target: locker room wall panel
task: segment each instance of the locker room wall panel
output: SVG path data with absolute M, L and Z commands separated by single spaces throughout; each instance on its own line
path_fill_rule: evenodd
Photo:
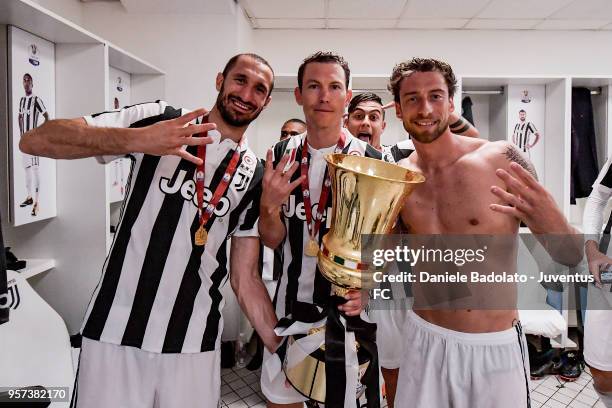
M 491 95 L 489 98 L 489 105 L 490 135 L 490 140 L 503 140 L 507 126 L 507 110 L 506 95 Z
M 569 216 L 570 187 L 566 180 L 569 180 L 571 148 L 570 137 L 571 97 L 571 84 L 568 78 L 546 83 L 546 99 L 545 118 L 547 134 L 542 136 L 546 139 L 544 156 L 545 160 L 544 174 L 541 180 L 548 190 L 553 196 L 565 215 Z
M 156 100 L 160 99 L 164 99 L 165 91 L 165 79 L 164 75 L 158 74 L 132 74 L 131 78 L 132 82 L 132 86 L 131 103 L 133 104 Z
M 100 277 L 103 263 L 106 256 L 106 244 L 110 218 L 106 190 L 104 166 L 98 164 L 93 158 L 58 162 L 57 172 L 58 206 L 58 216 L 53 219 L 15 228 L 7 224 L 8 217 L 3 217 L 3 228 L 6 245 L 11 246 L 20 258 L 49 258 L 55 260 L 56 268 L 29 281 L 44 299 L 62 316 L 71 333 L 78 331 L 92 292 Z M 71 118 L 105 110 L 108 98 L 108 85 L 109 47 L 113 48 L 114 58 L 120 59 L 137 71 L 136 98 L 159 99 L 164 97 L 164 80 L 162 71 L 62 18 L 26 1 L 14 0 L 8 22 L 14 24 L 10 19 L 12 15 L 20 19 L 19 27 L 27 31 L 37 31 L 27 24 L 43 20 L 48 33 L 42 30 L 42 37 L 49 40 L 65 38 L 75 40 L 68 43 L 56 41 L 56 118 Z M 0 122 L 7 123 L 8 114 L 7 91 L 7 49 L 6 26 L 0 24 Z M 0 209 L 7 214 L 8 192 L 7 143 L 0 143 L 0 161 L 2 168 L 0 183 Z M 7 127 L 2 127 L 3 140 L 8 140 Z M 8 17 L 0 16 L 1 22 Z M 0 9 L 8 4 L 3 2 Z
M 41 278 L 34 287 L 65 320 L 71 334 L 79 329 L 88 302 L 100 275 L 100 266 L 104 261 L 106 253 L 105 248 L 107 220 L 105 216 L 105 170 L 93 158 L 68 161 L 64 160 L 58 161 L 58 212 L 61 219 L 48 234 L 45 241 L 53 245 L 53 255 L 58 265 L 55 271 Z M 58 44 L 56 48 L 57 56 L 57 117 L 77 117 L 92 112 L 104 110 L 107 92 L 104 79 L 107 75 L 105 63 L 106 54 L 104 45 Z M 66 296 L 68 287 L 72 296 Z M 80 243 L 86 243 L 76 247 Z

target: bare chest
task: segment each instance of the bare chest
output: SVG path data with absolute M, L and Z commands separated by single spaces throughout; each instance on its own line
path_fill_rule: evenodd
M 491 192 L 491 187 L 495 185 L 505 188 L 501 181 L 495 174 L 493 169 L 489 170 L 475 165 L 467 165 L 456 165 L 451 168 L 424 175 L 428 178 L 425 183 L 418 187 L 408 199 L 402 211 L 402 220 L 412 233 L 431 234 L 445 233 L 456 234 L 477 234 L 511 232 L 516 228 L 517 221 L 513 218 L 490 210 L 490 203 L 500 203 L 499 199 Z

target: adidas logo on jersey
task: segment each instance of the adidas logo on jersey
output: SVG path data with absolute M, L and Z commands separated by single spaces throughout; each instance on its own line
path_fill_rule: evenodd
M 171 179 L 164 177 L 160 178 L 160 190 L 166 194 L 175 194 L 180 192 L 181 196 L 187 201 L 191 201 L 197 209 L 197 195 L 196 184 L 194 180 L 185 180 L 186 171 L 181 169 L 174 183 L 170 186 Z M 222 217 L 227 214 L 231 206 L 230 200 L 226 197 L 222 197 L 216 207 L 214 212 L 217 217 Z M 212 199 L 213 193 L 205 186 L 203 198 L 205 203 L 207 203 Z
M 290 195 L 287 203 L 283 204 L 282 208 L 283 214 L 286 218 L 296 217 L 301 220 L 306 221 L 306 216 L 303 202 L 299 202 L 296 206 L 296 199 L 295 195 Z M 322 214 L 323 223 L 325 223 L 325 226 L 328 230 L 331 226 L 331 217 L 327 217 L 327 213 L 332 209 L 328 207 Z M 312 207 L 312 213 L 313 219 L 315 218 L 317 213 L 318 203 L 314 203 Z

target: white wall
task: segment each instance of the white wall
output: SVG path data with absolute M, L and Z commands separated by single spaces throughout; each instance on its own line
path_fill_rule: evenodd
M 463 75 L 546 74 L 612 74 L 612 53 L 608 52 L 612 37 L 612 32 L 578 31 L 545 31 L 413 30 L 253 30 L 254 49 L 269 60 L 278 72 L 297 72 L 297 68 L 302 59 L 310 53 L 319 49 L 334 50 L 343 55 L 349 62 L 353 73 L 364 74 L 390 74 L 394 63 L 416 56 L 425 56 L 441 58 L 453 65 L 455 71 Z
M 216 15 L 190 14 L 129 14 L 120 3 L 95 2 L 84 4 L 76 0 L 34 0 L 42 6 L 70 20 L 165 71 L 165 99 L 174 106 L 192 108 L 203 107 L 210 108 L 215 101 L 216 93 L 214 82 L 216 73 L 221 71 L 227 60 L 241 49 L 248 50 L 250 46 L 251 29 L 240 8 L 236 8 L 234 14 Z
M 451 64 L 458 76 L 543 75 L 612 75 L 612 53 L 606 51 L 612 42 L 612 32 L 566 31 L 546 31 L 407 30 L 253 30 L 251 43 L 255 52 L 268 59 L 277 73 L 296 73 L 299 65 L 306 56 L 319 49 L 337 51 L 349 62 L 352 74 L 388 76 L 396 63 L 414 56 L 435 57 L 445 60 Z M 274 126 L 279 128 L 285 116 L 270 117 L 274 109 L 274 100 L 267 114 L 262 115 L 261 123 L 253 130 L 250 140 L 259 140 L 266 145 L 273 141 L 269 133 Z M 387 113 L 388 129 L 383 136 L 384 143 L 390 143 L 403 138 L 403 130 L 391 110 Z M 387 100 L 390 95 L 381 93 Z M 284 113 L 285 108 L 278 110 Z

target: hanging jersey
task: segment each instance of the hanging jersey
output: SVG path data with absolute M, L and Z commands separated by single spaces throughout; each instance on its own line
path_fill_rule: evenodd
M 95 340 L 132 347 L 159 353 L 193 353 L 213 350 L 219 347 L 222 324 L 221 309 L 224 303 L 220 288 L 227 282 L 227 241 L 230 236 L 257 236 L 258 201 L 263 173 L 262 164 L 244 142 L 239 146 L 230 139 L 222 139 L 217 130 L 207 134 L 214 140 L 206 148 L 204 206 L 208 203 L 220 182 L 236 147 L 240 152 L 239 163 L 227 189 L 205 226 L 208 233 L 208 240 L 204 246 L 195 246 L 194 235 L 199 226 L 195 177 L 196 165 L 176 156 L 154 156 L 141 153 L 129 154 L 133 166 L 128 179 L 117 232 L 104 265 L 102 276 L 89 305 L 82 330 L 83 336 Z M 88 125 L 103 127 L 143 127 L 178 117 L 188 111 L 171 108 L 163 101 L 125 107 L 118 111 L 105 112 L 85 117 Z M 97 159 L 104 164 L 118 156 L 104 156 Z M 196 156 L 197 147 L 189 146 L 186 150 Z
M 331 285 L 318 270 L 316 257 L 304 256 L 304 248 L 309 238 L 301 187 L 297 186 L 291 193 L 286 203 L 282 206 L 281 214 L 287 233 L 283 244 L 283 266 L 281 275 L 274 300 L 277 316 L 285 316 L 291 312 L 291 304 L 296 301 L 319 304 L 326 304 L 330 295 Z M 318 150 L 308 146 L 309 163 L 308 172 L 312 213 L 316 214 L 326 167 L 324 156 L 335 151 L 335 146 Z M 288 166 L 301 158 L 303 143 L 306 133 L 278 142 L 273 148 L 273 159 L 275 167 L 285 153 L 290 155 Z M 346 140 L 342 153 L 370 157 L 381 159 L 382 155 L 370 145 L 352 136 L 346 129 L 341 129 L 345 134 Z M 330 227 L 331 217 L 332 194 L 329 194 L 325 211 L 323 212 L 320 230 L 315 238 L 319 244 Z M 292 177 L 292 181 L 300 177 L 302 168 L 298 168 Z

